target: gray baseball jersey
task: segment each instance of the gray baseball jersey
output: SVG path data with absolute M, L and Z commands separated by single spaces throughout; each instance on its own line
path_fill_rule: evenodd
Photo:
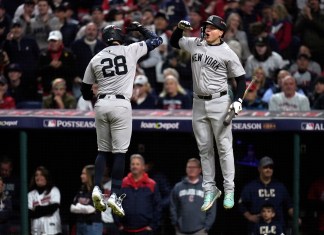
M 120 94 L 118 95 L 123 95 L 130 100 L 132 94 L 134 77 L 135 77 L 136 67 L 138 59 L 147 53 L 147 47 L 145 42 L 137 42 L 139 43 L 134 43 L 127 46 L 111 46 L 104 49 L 92 58 L 85 72 L 83 82 L 89 84 L 93 84 L 97 79 L 98 85 L 98 95 L 102 94 L 113 95 Z
M 216 186 L 215 177 L 215 162 L 213 136 L 216 142 L 220 163 L 224 180 L 223 182 L 225 193 L 234 192 L 234 186 L 235 170 L 232 143 L 232 138 L 231 125 L 227 126 L 223 126 L 223 121 L 226 115 L 231 102 L 230 96 L 224 91 L 228 91 L 228 78 L 243 76 L 245 72 L 237 55 L 229 47 L 225 42 L 219 45 L 208 45 L 205 40 L 201 41 L 199 38 L 187 37 L 182 37 L 179 41 L 179 46 L 191 54 L 191 62 L 193 77 L 193 89 L 195 97 L 193 101 L 193 129 L 197 143 L 201 159 L 203 178 L 203 185 L 204 191 L 214 191 Z M 197 95 L 207 96 L 212 95 L 213 98 L 209 100 L 201 99 Z
M 127 152 L 130 142 L 132 127 L 132 112 L 130 100 L 132 94 L 134 78 L 136 71 L 136 65 L 139 58 L 147 53 L 148 49 L 146 43 L 142 41 L 125 46 L 121 45 L 117 46 L 110 46 L 104 49 L 92 58 L 85 72 L 83 83 L 92 84 L 96 81 L 98 82 L 98 97 L 103 97 L 97 101 L 94 108 L 95 112 L 95 118 L 97 137 L 98 150 L 106 152 L 118 152 L 123 153 Z M 124 97 L 126 99 L 118 98 L 116 95 Z
M 228 88 L 227 80 L 230 78 L 236 77 L 246 74 L 237 55 L 230 48 L 225 42 L 218 46 L 211 46 L 207 45 L 206 40 L 201 42 L 199 38 L 189 37 L 182 37 L 179 41 L 179 46 L 191 54 L 191 63 L 193 75 L 193 90 L 196 94 L 203 95 L 210 95 L 222 91 L 227 90 Z

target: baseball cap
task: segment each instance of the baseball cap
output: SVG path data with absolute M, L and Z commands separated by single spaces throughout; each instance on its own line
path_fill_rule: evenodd
M 66 83 L 64 79 L 62 78 L 56 78 L 56 79 L 52 81 L 52 87 L 55 88 L 66 87 Z
M 148 78 L 144 75 L 137 75 L 135 78 L 134 85 L 143 85 L 147 83 L 148 83 Z
M 53 40 L 55 41 L 62 40 L 63 36 L 62 38 L 62 33 L 60 31 L 56 30 L 55 31 L 51 31 L 49 34 L 48 41 Z
M 324 84 L 324 77 L 322 76 L 319 77 L 315 80 L 315 84 L 320 83 L 320 84 Z
M 272 159 L 273 158 L 271 158 L 267 156 L 266 156 L 262 158 L 261 158 L 259 162 L 259 167 L 263 167 L 271 165 L 274 165 L 274 163 Z
M 22 25 L 20 21 L 18 20 L 14 20 L 16 21 L 13 21 L 11 26 L 12 28 L 17 27 L 22 27 Z
M 263 46 L 267 45 L 268 41 L 266 37 L 257 37 L 254 42 L 255 44 L 255 46 Z
M 309 60 L 310 60 L 310 56 L 306 54 L 302 53 L 300 54 L 298 54 L 297 58 L 299 59 L 303 58 Z
M 0 75 L 0 84 L 2 85 L 6 85 L 7 83 L 7 79 L 2 75 Z
M 8 65 L 7 71 L 10 72 L 14 71 L 17 72 L 22 72 L 22 69 L 20 65 L 16 63 L 12 63 Z
M 168 17 L 165 13 L 165 12 L 161 10 L 157 12 L 154 17 L 155 19 L 158 18 L 162 18 L 166 20 L 167 21 L 168 21 Z

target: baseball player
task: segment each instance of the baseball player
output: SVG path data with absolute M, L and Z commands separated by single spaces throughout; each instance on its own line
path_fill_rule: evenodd
M 120 28 L 113 25 L 109 25 L 104 28 L 102 32 L 103 40 L 108 46 L 92 58 L 87 67 L 84 76 L 81 89 L 84 100 L 91 100 L 93 96 L 91 88 L 93 83 L 98 82 L 98 99 L 94 107 L 98 150 L 98 154 L 95 163 L 95 186 L 92 193 L 92 197 L 95 208 L 101 211 L 106 211 L 106 206 L 100 188 L 108 155 L 112 153 L 114 160 L 112 168 L 112 193 L 108 200 L 107 204 L 112 208 L 113 212 L 120 216 L 124 216 L 124 211 L 122 207 L 122 200 L 126 195 L 118 195 L 124 174 L 125 162 L 125 153 L 127 152 L 130 142 L 132 127 L 132 111 L 130 101 L 136 69 L 137 61 L 141 57 L 157 47 L 162 43 L 162 39 L 152 32 L 144 28 L 137 22 L 132 22 L 127 29 L 129 31 L 139 31 L 144 37 L 146 41 L 142 41 L 131 44 L 127 46 L 123 45 L 125 36 Z
M 213 137 L 215 138 L 222 174 L 224 179 L 223 184 L 225 193 L 224 197 L 223 206 L 227 209 L 234 207 L 234 183 L 235 171 L 233 154 L 231 125 L 224 126 L 223 121 L 228 111 L 234 110 L 236 116 L 242 109 L 242 99 L 245 89 L 245 72 L 237 56 L 222 39 L 226 29 L 226 25 L 223 19 L 215 15 L 211 15 L 202 25 L 201 32 L 201 38 L 183 36 L 183 30 L 191 30 L 192 28 L 188 21 L 181 20 L 178 24 L 171 37 L 170 42 L 173 47 L 186 50 L 191 54 L 191 62 L 193 77 L 193 129 L 201 158 L 203 178 L 204 200 L 201 210 L 206 211 L 211 207 L 217 198 L 221 196 L 221 191 L 216 187 L 215 178 L 215 159 L 213 143 Z M 234 77 L 237 83 L 237 88 L 233 104 L 228 93 L 228 85 L 227 80 Z

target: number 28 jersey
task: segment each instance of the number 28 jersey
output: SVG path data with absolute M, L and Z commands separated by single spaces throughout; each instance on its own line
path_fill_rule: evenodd
M 93 84 L 97 79 L 98 85 L 98 95 L 102 94 L 113 95 L 124 95 L 129 101 L 132 95 L 134 77 L 135 77 L 137 61 L 144 55 L 149 51 L 145 42 L 141 40 L 141 42 L 134 43 L 127 46 L 121 45 L 116 45 L 107 47 L 94 56 L 89 63 L 87 67 L 84 75 L 83 82 L 89 84 Z

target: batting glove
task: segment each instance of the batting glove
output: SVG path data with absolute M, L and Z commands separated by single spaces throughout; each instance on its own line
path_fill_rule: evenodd
M 236 101 L 235 101 L 230 105 L 229 110 L 230 112 L 230 110 L 234 110 L 236 116 L 237 115 L 238 115 L 239 112 L 242 111 L 242 99 L 240 98 Z
M 142 26 L 139 22 L 135 21 L 133 21 L 133 23 L 132 21 L 126 29 L 127 32 L 136 31 L 138 31 Z
M 193 30 L 193 28 L 191 26 L 190 22 L 183 20 L 182 20 L 178 23 L 177 27 L 183 30 Z

